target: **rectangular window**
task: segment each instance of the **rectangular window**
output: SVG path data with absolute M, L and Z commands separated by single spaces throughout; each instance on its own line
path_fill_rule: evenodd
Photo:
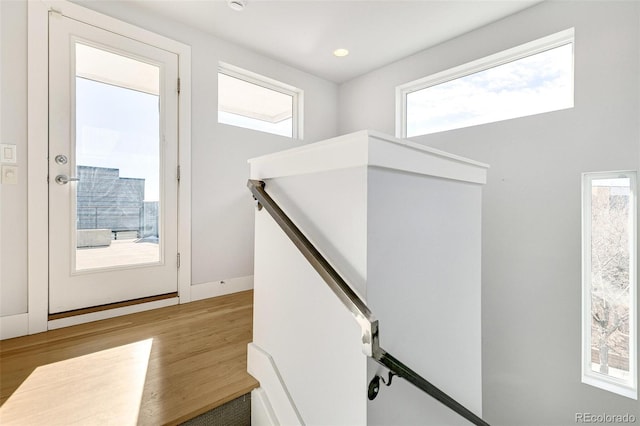
M 397 119 L 396 132 L 398 137 L 411 137 L 569 108 L 573 107 L 573 48 L 574 30 L 570 29 L 428 77 L 397 87 Z
M 226 124 L 298 139 L 302 139 L 302 102 L 303 92 L 299 89 L 263 76 L 226 64 L 220 63 L 218 77 L 218 122 Z
M 583 342 L 582 382 L 632 398 L 637 400 L 637 315 L 636 298 L 637 293 L 636 268 L 636 172 L 614 172 L 610 173 L 587 173 L 583 175 Z

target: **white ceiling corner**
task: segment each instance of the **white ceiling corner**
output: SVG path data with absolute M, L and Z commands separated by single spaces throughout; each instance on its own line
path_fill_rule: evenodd
M 275 59 L 279 61 L 336 83 L 341 83 L 380 67 L 500 19 L 536 4 L 542 0 L 300 0 L 248 0 L 245 9 L 240 12 L 229 9 L 226 0 L 124 0 L 133 6 L 180 22 Z M 337 59 L 331 53 L 337 48 L 348 48 L 351 55 Z

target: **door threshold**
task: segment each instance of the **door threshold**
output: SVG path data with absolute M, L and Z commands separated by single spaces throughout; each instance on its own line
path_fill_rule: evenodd
M 124 308 L 145 303 L 156 302 L 161 300 L 177 298 L 179 293 L 175 290 L 173 293 L 159 294 L 161 295 L 146 297 L 142 297 L 138 299 L 126 300 L 122 302 L 109 303 L 105 305 L 94 306 L 87 308 L 77 309 L 70 311 L 60 312 L 53 314 L 49 314 L 49 321 L 53 321 L 61 319 L 90 314 L 98 312 L 108 311 L 113 309 Z

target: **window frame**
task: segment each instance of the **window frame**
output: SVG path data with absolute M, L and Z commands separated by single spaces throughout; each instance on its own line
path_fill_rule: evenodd
M 582 339 L 582 346 L 581 379 L 582 383 L 589 385 L 636 400 L 638 396 L 638 387 L 637 376 L 638 360 L 637 299 L 638 295 L 637 272 L 637 171 L 618 171 L 616 172 L 591 172 L 582 174 Z M 592 370 L 591 348 L 592 344 L 591 289 L 591 214 L 592 184 L 593 180 L 621 178 L 621 177 L 630 178 L 630 198 L 629 203 L 631 219 L 631 227 L 629 239 L 630 247 L 630 258 L 629 279 L 630 283 L 629 348 L 629 380 L 618 379 Z
M 573 44 L 575 52 L 575 28 L 570 28 L 532 41 L 462 65 L 452 68 L 400 85 L 396 87 L 396 138 L 407 138 L 407 95 L 414 92 L 471 75 L 549 50 L 569 44 Z M 574 77 L 571 81 L 571 92 L 574 93 Z M 572 75 L 574 75 L 574 60 L 572 56 Z M 423 136 L 430 133 L 416 135 L 411 137 Z M 484 123 L 488 124 L 496 121 Z
M 223 62 L 218 62 L 218 74 L 222 74 L 277 92 L 287 95 L 292 97 L 292 134 L 291 139 L 303 140 L 303 130 L 304 91 L 291 85 L 276 80 L 245 69 Z M 241 126 L 235 126 L 247 129 L 267 133 L 263 131 Z M 225 124 L 220 122 L 218 117 L 217 119 L 219 124 Z

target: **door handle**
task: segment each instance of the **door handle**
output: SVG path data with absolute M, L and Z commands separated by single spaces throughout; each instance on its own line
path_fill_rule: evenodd
M 75 181 L 80 181 L 80 178 L 76 177 L 69 177 L 65 175 L 59 175 L 55 177 L 55 182 L 61 185 L 67 184 L 68 182 Z

